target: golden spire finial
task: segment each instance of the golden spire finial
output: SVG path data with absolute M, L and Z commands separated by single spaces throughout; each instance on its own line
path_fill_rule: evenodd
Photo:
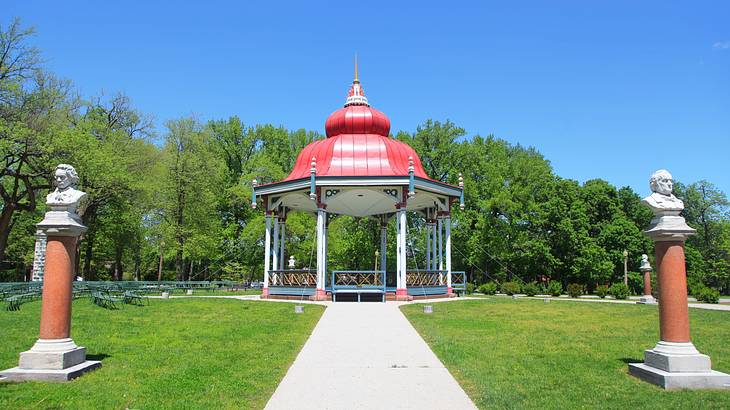
M 358 72 L 358 66 L 357 53 L 355 53 L 355 57 L 354 72 L 354 81 L 355 83 L 359 83 Z

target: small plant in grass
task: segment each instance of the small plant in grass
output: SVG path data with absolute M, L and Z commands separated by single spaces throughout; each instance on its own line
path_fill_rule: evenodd
M 605 298 L 608 294 L 608 289 L 609 289 L 607 285 L 598 285 L 595 290 L 595 294 L 601 298 Z
M 469 294 L 473 294 L 474 292 L 475 287 L 473 283 L 469 283 L 469 281 L 466 285 L 466 293 Z
M 715 304 L 719 303 L 720 294 L 718 290 L 709 287 L 705 287 L 696 292 L 695 296 L 697 300 L 702 302 Z
M 547 292 L 552 296 L 557 297 L 561 295 L 563 290 L 562 284 L 558 281 L 550 281 L 547 287 Z
M 623 283 L 615 283 L 608 289 L 608 293 L 616 299 L 627 299 L 629 294 L 629 290 L 628 286 Z
M 497 289 L 497 284 L 494 282 L 489 282 L 482 284 L 478 289 L 479 292 L 485 295 L 493 295 L 496 293 Z
M 534 296 L 539 293 L 539 288 L 537 284 L 535 282 L 531 282 L 524 285 L 522 291 L 528 296 Z
M 584 289 L 583 285 L 578 284 L 574 283 L 572 283 L 568 285 L 567 290 L 568 295 L 573 298 L 577 298 L 583 294 L 584 290 Z
M 513 295 L 521 292 L 521 287 L 519 283 L 515 282 L 506 282 L 502 284 L 501 289 L 502 293 L 504 293 L 508 295 Z

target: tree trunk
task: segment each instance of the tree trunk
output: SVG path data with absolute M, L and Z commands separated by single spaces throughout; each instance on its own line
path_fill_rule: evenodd
M 137 241 L 137 246 L 135 246 L 134 253 L 135 251 L 134 258 L 134 277 L 136 281 L 139 281 L 141 262 L 141 248 L 139 245 L 139 241 Z
M 115 250 L 114 278 L 112 278 L 116 281 L 121 281 L 123 278 L 123 269 L 122 262 L 123 250 L 123 246 L 117 246 Z
M 7 241 L 10 233 L 10 229 L 12 220 L 12 216 L 15 210 L 14 204 L 10 203 L 9 204 L 5 204 L 0 215 L 0 261 L 4 260 L 5 254 L 5 250 L 7 245 Z
M 158 282 L 162 280 L 163 259 L 163 249 L 161 248 L 160 247 L 159 262 L 157 277 Z
M 178 248 L 176 254 L 176 277 L 178 281 L 183 280 L 184 271 L 183 248 L 182 249 L 183 244 L 182 243 L 178 243 Z

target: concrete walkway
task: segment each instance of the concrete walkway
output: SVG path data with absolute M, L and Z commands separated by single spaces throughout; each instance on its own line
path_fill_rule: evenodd
M 462 389 L 399 310 L 399 303 L 338 303 L 330 304 L 293 364 L 267 404 L 266 409 L 474 409 L 474 405 Z

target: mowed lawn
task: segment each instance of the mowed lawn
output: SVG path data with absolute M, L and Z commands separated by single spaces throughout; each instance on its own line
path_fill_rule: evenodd
M 536 408 L 545 409 L 586 408 L 655 409 L 682 408 L 730 408 L 730 391 L 681 391 L 669 392 L 628 375 L 627 362 L 643 362 L 643 350 L 654 346 L 658 340 L 658 311 L 656 306 L 621 305 L 617 304 L 555 301 L 546 304 L 541 300 L 513 299 L 494 297 L 485 299 L 433 304 L 433 314 L 422 314 L 422 305 L 409 305 L 401 308 L 407 317 L 479 408 Z M 711 356 L 714 369 L 730 373 L 730 312 L 724 312 L 689 309 L 693 341 L 698 350 Z
M 152 299 L 147 307 L 126 306 L 118 310 L 107 310 L 93 305 L 86 299 L 76 300 L 73 305 L 72 336 L 78 345 L 86 346 L 89 358 L 102 360 L 102 368 L 68 383 L 0 383 L 0 409 L 41 409 L 52 408 L 75 409 L 234 408 L 263 408 L 311 332 L 324 310 L 323 306 L 307 305 L 304 314 L 293 314 L 293 304 L 283 303 L 249 302 L 227 299 L 183 298 L 170 300 Z M 18 353 L 31 347 L 38 336 L 40 302 L 24 304 L 19 312 L 0 311 L 0 369 L 17 366 Z

